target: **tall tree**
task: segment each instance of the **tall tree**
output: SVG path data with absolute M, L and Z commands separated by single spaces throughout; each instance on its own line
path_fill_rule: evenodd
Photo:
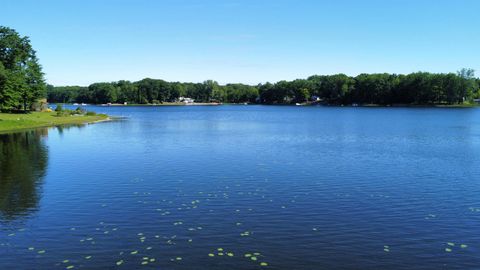
M 40 98 L 46 96 L 46 85 L 43 78 L 44 75 L 35 53 L 31 45 L 28 37 L 22 37 L 13 29 L 6 27 L 0 26 L 0 108 L 18 108 L 23 107 L 24 112 L 36 101 Z

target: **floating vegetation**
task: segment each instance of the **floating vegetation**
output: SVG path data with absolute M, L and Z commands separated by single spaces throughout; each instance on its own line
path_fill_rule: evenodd
M 41 254 L 43 254 L 47 252 L 44 250 L 40 250 L 36 253 Z
M 461 244 L 460 247 L 462 248 L 466 248 L 469 246 L 465 244 Z
M 447 245 L 451 246 L 455 246 L 455 244 L 451 242 L 447 242 Z
M 244 231 L 246 232 L 240 233 L 240 236 L 244 237 L 245 236 L 250 236 L 251 233 L 248 231 Z
M 382 249 L 386 252 L 390 252 L 390 249 L 388 245 L 384 245 L 384 249 Z
M 67 269 L 74 269 L 74 265 L 70 265 L 65 268 Z
M 451 252 L 453 250 L 449 248 L 445 248 L 446 253 L 447 252 Z
M 268 266 L 268 263 L 264 262 L 262 262 L 261 261 L 260 266 Z
M 119 266 L 123 264 L 125 262 L 122 260 L 120 260 L 116 262 L 116 265 Z

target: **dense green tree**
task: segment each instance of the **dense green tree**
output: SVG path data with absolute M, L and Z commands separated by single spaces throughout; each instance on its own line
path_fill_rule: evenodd
M 46 95 L 46 86 L 43 78 L 43 74 L 35 52 L 31 46 L 30 41 L 28 37 L 22 37 L 14 30 L 10 28 L 0 26 L 0 108 L 6 108 L 15 109 L 21 108 L 25 111 L 35 102 Z
M 180 96 L 193 98 L 198 102 L 210 102 L 214 101 L 232 103 L 255 102 L 267 104 L 288 104 L 305 102 L 313 98 L 327 104 L 345 105 L 354 104 L 378 104 L 382 105 L 403 104 L 456 104 L 466 102 L 473 102 L 473 99 L 480 96 L 478 82 L 472 70 L 461 70 L 457 74 L 453 73 L 444 74 L 440 73 L 417 72 L 406 75 L 389 74 L 385 73 L 377 74 L 361 74 L 355 77 L 350 77 L 344 74 L 326 75 L 315 75 L 305 79 L 299 79 L 291 81 L 280 81 L 274 84 L 268 83 L 253 86 L 242 84 L 235 84 L 219 85 L 216 81 L 209 80 L 202 83 L 181 83 L 147 78 L 136 82 L 123 81 L 108 83 L 96 83 L 86 87 L 73 86 L 69 87 L 48 87 L 48 97 L 50 102 L 74 102 L 97 103 L 122 102 L 146 104 L 176 101 Z M 0 84 L 9 76 L 2 75 L 9 71 L 0 68 Z M 9 84 L 16 83 L 11 78 Z
M 238 103 L 251 102 L 255 102 L 255 101 L 259 94 L 258 89 L 255 87 L 243 84 L 228 84 L 224 86 L 221 87 L 226 90 L 224 90 L 226 94 L 225 100 L 221 101 L 223 102 Z
M 129 102 L 133 102 L 136 100 L 137 94 L 138 88 L 137 90 L 137 85 L 129 81 L 122 80 L 115 83 L 114 82 L 114 87 L 116 87 L 117 98 L 117 102 L 122 102 L 120 103 Z
M 94 103 L 100 104 L 116 102 L 117 100 L 117 90 L 114 86 L 113 84 L 107 83 L 93 83 L 95 84 L 91 84 L 88 88 L 88 91 L 91 93 L 93 100 Z
M 361 74 L 355 77 L 355 86 L 351 93 L 350 100 L 356 103 L 367 103 L 380 104 L 385 105 L 393 103 L 395 89 L 397 88 L 399 83 L 399 79 L 397 75 L 393 74 Z

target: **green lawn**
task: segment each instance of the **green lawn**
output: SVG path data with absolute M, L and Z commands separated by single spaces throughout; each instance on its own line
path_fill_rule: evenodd
M 82 115 L 78 116 L 56 116 L 56 112 L 35 112 L 27 114 L 16 114 L 0 113 L 0 133 L 2 133 L 31 128 L 57 126 L 67 124 L 80 124 L 93 122 L 108 119 L 108 115 L 104 115 L 86 116 Z

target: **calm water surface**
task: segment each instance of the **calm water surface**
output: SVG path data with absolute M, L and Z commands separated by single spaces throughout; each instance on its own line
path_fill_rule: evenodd
M 480 269 L 480 109 L 279 107 L 273 106 L 227 106 L 209 107 L 181 106 L 174 107 L 89 107 L 90 110 L 127 117 L 123 120 L 76 127 L 43 129 L 21 133 L 0 135 L 0 269 Z

